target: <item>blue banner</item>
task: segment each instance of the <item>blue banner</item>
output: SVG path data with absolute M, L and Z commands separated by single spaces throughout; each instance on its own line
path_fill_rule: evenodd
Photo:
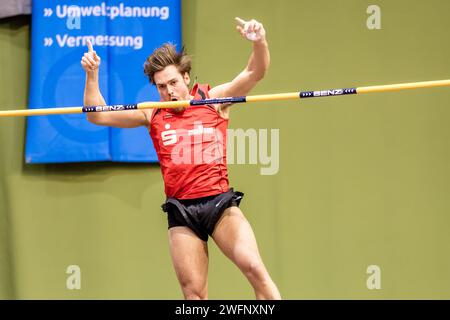
M 156 48 L 168 41 L 181 47 L 181 0 L 40 0 L 32 3 L 32 11 L 31 74 L 30 79 L 29 108 L 44 108 L 78 106 L 83 105 L 85 73 L 80 63 L 82 56 L 87 50 L 87 39 L 92 42 L 94 49 L 101 58 L 99 75 L 101 92 L 108 104 L 131 104 L 146 101 L 160 101 L 155 87 L 150 84 L 143 71 L 143 65 L 147 57 Z M 37 116 L 28 118 L 25 157 L 26 163 L 45 163 L 103 161 L 138 162 L 157 162 L 157 156 L 146 128 L 124 129 L 97 126 L 88 122 L 85 114 L 67 115 Z

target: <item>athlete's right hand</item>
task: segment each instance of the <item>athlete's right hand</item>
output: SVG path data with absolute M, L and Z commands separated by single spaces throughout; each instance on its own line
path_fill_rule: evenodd
M 87 39 L 88 51 L 89 52 L 84 53 L 84 54 L 81 60 L 81 64 L 84 69 L 87 73 L 91 73 L 97 71 L 99 68 L 101 60 L 100 58 L 93 49 L 92 43 L 88 40 Z

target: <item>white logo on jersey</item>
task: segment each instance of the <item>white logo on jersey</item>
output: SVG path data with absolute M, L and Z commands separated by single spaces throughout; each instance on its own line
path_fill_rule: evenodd
M 178 138 L 177 140 L 176 130 L 166 130 L 161 133 L 161 136 L 163 143 L 164 146 L 171 145 L 177 143 Z M 166 124 L 165 127 L 165 129 L 170 129 L 170 124 Z
M 165 124 L 165 127 L 166 131 L 163 131 L 161 134 L 162 141 L 164 146 L 175 144 L 178 142 L 177 134 L 176 130 L 169 130 L 171 126 L 169 125 L 171 124 Z M 187 131 L 188 132 L 188 136 L 203 136 L 203 134 L 212 135 L 215 131 L 215 129 L 211 127 L 209 128 L 205 128 L 201 125 L 198 125 L 197 128 L 192 129 Z
M 188 135 L 191 136 L 207 134 L 213 134 L 214 132 L 214 128 L 205 128 L 201 125 L 200 125 L 196 128 L 198 129 L 188 130 Z

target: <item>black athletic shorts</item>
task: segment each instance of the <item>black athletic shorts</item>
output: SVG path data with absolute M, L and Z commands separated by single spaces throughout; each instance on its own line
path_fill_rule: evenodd
M 172 198 L 168 198 L 162 206 L 163 211 L 167 213 L 168 223 L 168 228 L 179 226 L 188 226 L 198 237 L 204 241 L 208 241 L 208 235 L 212 235 L 214 228 L 224 211 L 226 209 L 232 206 L 239 206 L 241 200 L 244 194 L 231 188 L 228 192 L 226 192 L 211 196 L 193 199 L 184 200 Z

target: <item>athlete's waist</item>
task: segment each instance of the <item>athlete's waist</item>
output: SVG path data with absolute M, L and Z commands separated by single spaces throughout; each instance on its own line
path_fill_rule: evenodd
M 166 196 L 170 198 L 174 198 L 183 200 L 190 199 L 195 199 L 204 198 L 216 195 L 225 192 L 229 191 L 229 185 L 228 180 L 229 179 L 225 178 L 220 180 L 213 184 L 203 185 L 199 186 L 194 184 L 193 185 L 177 186 L 171 186 L 166 184 L 165 189 Z
M 230 191 L 230 187 L 228 187 L 227 190 L 214 190 L 206 193 L 199 197 L 198 196 L 194 197 L 186 197 L 188 198 L 183 197 L 179 198 L 171 197 L 167 197 L 167 199 L 169 198 L 173 198 L 180 201 L 182 203 L 186 205 L 187 204 L 192 201 L 198 202 L 207 201 L 216 197 L 222 194 Z

